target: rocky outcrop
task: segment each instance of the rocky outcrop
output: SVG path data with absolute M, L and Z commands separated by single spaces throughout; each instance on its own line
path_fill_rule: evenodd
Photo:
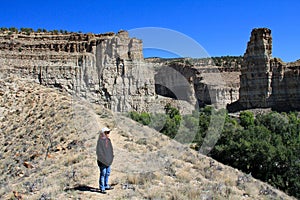
M 239 96 L 238 101 L 228 106 L 230 111 L 234 111 L 243 109 L 258 108 L 266 108 L 270 107 L 277 110 L 289 110 L 300 109 L 300 88 L 299 84 L 300 76 L 299 78 L 300 70 L 296 65 L 287 65 L 279 59 L 272 57 L 272 43 L 271 30 L 266 28 L 252 29 L 250 40 L 247 45 L 247 49 L 244 55 L 243 63 L 241 69 Z
M 117 112 L 126 112 L 132 110 L 140 111 L 163 112 L 165 104 L 169 103 L 181 109 L 182 113 L 190 113 L 198 103 L 201 106 L 208 104 L 213 104 L 220 109 L 235 100 L 237 96 L 235 86 L 228 88 L 211 77 L 221 71 L 213 67 L 213 59 L 193 59 L 186 63 L 162 61 L 156 66 L 154 61 L 144 60 L 142 50 L 142 41 L 135 38 L 130 38 L 127 31 L 120 31 L 116 34 L 112 33 L 100 34 L 82 34 L 78 33 L 64 34 L 37 33 L 25 34 L 20 33 L 16 34 L 1 33 L 0 38 L 0 77 L 13 75 L 27 79 L 32 79 L 43 85 L 59 88 L 77 96 L 83 97 L 94 103 L 105 105 L 105 107 Z M 223 65 L 216 68 L 223 68 L 227 65 L 222 61 Z M 229 63 L 230 69 L 236 65 Z
M 180 103 L 169 98 L 161 97 L 155 93 L 154 69 L 152 68 L 150 63 L 144 62 L 142 51 L 142 41 L 138 39 L 129 37 L 128 32 L 124 31 L 120 31 L 116 34 L 112 33 L 102 34 L 57 34 L 37 33 L 28 35 L 22 34 L 11 34 L 3 33 L 0 36 L 0 75 L 2 78 L 12 75 L 27 79 L 32 79 L 41 84 L 51 87 L 56 87 L 67 91 L 72 94 L 86 98 L 91 102 L 101 104 L 114 111 L 119 112 L 126 112 L 131 110 L 142 111 L 152 111 L 163 112 L 166 103 L 170 103 L 179 106 L 178 104 L 184 105 L 182 110 L 193 110 L 193 106 L 183 102 Z
M 72 94 L 86 98 L 91 102 L 101 104 L 116 112 L 126 112 L 131 110 L 163 112 L 166 103 L 171 103 L 188 113 L 197 105 L 201 106 L 211 104 L 218 108 L 224 108 L 229 103 L 228 109 L 232 111 L 251 108 L 265 108 L 269 107 L 281 110 L 299 109 L 299 61 L 287 64 L 276 58 L 272 58 L 272 44 L 271 29 L 261 28 L 252 31 L 244 57 L 229 57 L 193 59 L 161 59 L 155 58 L 144 60 L 142 50 L 142 41 L 135 38 L 130 38 L 127 31 L 120 31 L 116 34 L 112 33 L 100 34 L 88 34 L 72 33 L 68 34 L 56 33 L 32 33 L 28 34 L 0 32 L 0 78 L 12 75 L 33 80 L 40 84 L 65 90 Z
M 239 79 L 238 81 L 239 72 L 226 72 L 223 67 L 215 66 L 213 59 L 206 58 L 204 59 L 157 59 L 153 58 L 146 61 L 154 63 L 156 67 L 155 82 L 155 89 L 157 94 L 164 96 L 182 100 L 195 104 L 201 107 L 207 105 L 213 105 L 217 108 L 225 108 L 227 104 L 234 102 L 238 99 Z
M 240 86 L 239 102 L 246 105 L 246 107 L 268 107 L 267 103 L 265 99 L 269 98 L 271 94 L 271 80 L 272 74 L 270 66 L 270 60 L 272 56 L 272 42 L 271 31 L 268 29 L 254 29 L 251 34 L 250 42 L 248 42 L 246 53 L 244 55 L 244 62 L 241 69 Z
M 270 107 L 275 109 L 284 111 L 295 110 L 300 110 L 300 103 L 299 105 L 300 99 L 300 67 L 294 66 L 289 67 L 279 59 L 275 58 L 271 60 L 272 72 L 272 80 L 271 84 L 272 94 L 268 100 Z

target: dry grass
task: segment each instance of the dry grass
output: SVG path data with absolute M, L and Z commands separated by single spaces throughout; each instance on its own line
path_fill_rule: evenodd
M 114 114 L 100 106 L 94 105 L 61 92 L 19 79 L 0 80 L 0 140 L 2 141 L 0 159 L 0 199 L 16 199 L 19 194 L 25 199 L 179 199 L 293 199 L 279 191 L 232 168 L 221 164 L 186 147 L 147 127 L 139 125 L 126 117 Z M 89 191 L 82 191 L 74 189 L 76 185 L 84 185 L 94 188 L 98 187 L 99 170 L 96 162 L 95 149 L 98 131 L 103 125 L 112 128 L 111 136 L 114 147 L 115 157 L 112 167 L 111 182 L 116 188 L 105 195 Z
M 189 167 L 185 167 L 180 169 L 176 172 L 176 177 L 184 183 L 189 183 L 192 179 L 193 181 L 194 176 L 193 174 L 195 173 L 192 173 L 190 168 Z

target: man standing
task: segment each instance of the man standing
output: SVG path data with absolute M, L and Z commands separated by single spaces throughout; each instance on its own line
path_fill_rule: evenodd
M 110 139 L 109 136 L 111 130 L 109 128 L 105 127 L 101 129 L 97 143 L 96 151 L 97 157 L 97 163 L 99 167 L 100 171 L 99 184 L 99 186 L 101 193 L 106 194 L 106 190 L 114 189 L 108 184 L 108 182 L 109 178 L 111 169 L 110 168 L 111 165 L 114 157 L 112 144 Z

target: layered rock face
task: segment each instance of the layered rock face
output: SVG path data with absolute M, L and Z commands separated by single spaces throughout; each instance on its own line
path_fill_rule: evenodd
M 233 111 L 242 109 L 259 108 L 266 108 L 270 107 L 277 110 L 287 110 L 300 109 L 299 101 L 300 103 L 299 68 L 298 66 L 289 67 L 283 62 L 280 59 L 272 57 L 272 43 L 271 30 L 266 28 L 261 28 L 257 29 L 253 29 L 251 33 L 250 41 L 248 42 L 247 49 L 244 55 L 244 60 L 241 69 L 239 97 L 238 101 L 228 106 L 229 110 Z
M 164 112 L 164 107 L 166 103 L 170 103 L 190 112 L 194 107 L 188 103 L 182 101 L 181 103 L 172 99 L 159 96 L 155 92 L 154 70 L 150 63 L 144 62 L 142 51 L 142 41 L 135 38 L 130 38 L 127 31 L 121 31 L 116 34 L 112 33 L 102 34 L 62 34 L 34 33 L 29 35 L 23 34 L 12 34 L 4 33 L 0 34 L 0 75 L 2 78 L 12 75 L 27 79 L 32 79 L 43 85 L 60 88 L 67 91 L 75 96 L 83 97 L 87 99 L 91 102 L 101 104 L 114 111 L 119 112 L 126 112 L 132 110 L 141 111 Z
M 272 56 L 272 45 L 271 30 L 267 29 L 254 29 L 251 34 L 250 40 L 248 43 L 246 52 L 244 55 L 244 62 L 241 68 L 240 85 L 239 102 L 246 105 L 246 107 L 268 107 L 268 104 L 265 100 L 270 97 L 271 93 L 271 83 L 272 73 L 270 64 L 270 60 Z
M 230 111 L 252 108 L 265 108 L 270 107 L 281 110 L 299 109 L 300 105 L 299 62 L 287 64 L 276 58 L 272 58 L 272 43 L 271 30 L 264 28 L 259 28 L 252 31 L 243 59 L 238 58 L 226 64 L 225 57 L 220 59 L 215 58 L 219 63 L 216 67 L 212 59 L 184 59 L 184 61 L 152 59 L 144 60 L 142 50 L 142 41 L 135 38 L 130 38 L 127 31 L 121 31 L 116 34 L 112 33 L 102 34 L 81 34 L 77 33 L 65 34 L 38 33 L 24 34 L 0 33 L 0 78 L 12 75 L 27 79 L 31 79 L 43 85 L 60 88 L 67 91 L 75 96 L 83 97 L 94 103 L 102 104 L 115 112 L 126 112 L 131 110 L 142 111 L 163 112 L 166 103 L 170 103 L 188 113 L 197 105 L 201 106 L 211 104 L 218 108 L 224 108 L 227 104 Z M 242 61 L 241 71 L 237 71 Z
M 227 72 L 222 68 L 216 66 L 212 59 L 205 58 L 207 59 L 146 59 L 150 62 L 155 63 L 156 68 L 155 81 L 156 85 L 155 89 L 157 94 L 164 96 L 186 101 L 196 104 L 200 107 L 207 105 L 213 105 L 217 108 L 225 108 L 227 104 L 232 103 L 238 99 L 239 78 L 240 72 L 235 71 Z
M 295 110 L 300 110 L 300 65 L 296 66 L 289 66 L 284 63 L 278 59 L 275 58 L 271 60 L 272 72 L 272 84 L 271 82 L 272 94 L 268 100 L 270 107 L 275 109 L 284 111 Z
M 90 101 L 100 103 L 113 110 L 121 112 L 133 108 L 137 110 L 144 110 L 148 108 L 147 102 L 152 102 L 155 98 L 154 80 L 151 69 L 148 68 L 143 61 L 142 48 L 142 42 L 134 38 L 129 38 L 128 33 L 121 30 L 118 34 L 109 33 L 96 35 L 92 34 L 58 34 L 54 35 L 42 33 L 37 33 L 29 35 L 19 34 L 14 34 L 10 35 L 3 33 L 0 37 L 0 62 L 1 76 L 15 75 L 23 78 L 32 79 L 44 85 L 58 87 L 66 90 L 73 94 L 85 97 Z

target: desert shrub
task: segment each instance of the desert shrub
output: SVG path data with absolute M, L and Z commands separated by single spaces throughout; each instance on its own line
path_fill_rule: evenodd
M 18 29 L 14 27 L 10 27 L 9 30 L 10 32 L 14 33 L 18 33 Z
M 35 31 L 31 28 L 20 28 L 20 31 L 26 33 L 28 35 L 33 32 Z
M 150 114 L 145 112 L 139 113 L 135 111 L 131 111 L 129 114 L 129 117 L 134 120 L 144 125 L 146 125 L 150 124 L 151 121 Z
M 142 173 L 134 173 L 128 174 L 127 178 L 127 182 L 130 184 L 139 185 L 144 185 L 145 183 L 153 181 L 155 178 L 156 180 L 156 175 L 152 172 L 146 172 Z
M 135 111 L 133 111 L 129 112 L 129 117 L 134 120 L 144 125 L 149 125 L 149 126 L 158 130 L 164 134 L 172 138 L 174 138 L 178 131 L 181 121 L 181 116 L 178 109 L 173 107 L 169 104 L 168 103 L 165 107 L 165 114 L 150 114 L 145 112 L 139 113 Z

